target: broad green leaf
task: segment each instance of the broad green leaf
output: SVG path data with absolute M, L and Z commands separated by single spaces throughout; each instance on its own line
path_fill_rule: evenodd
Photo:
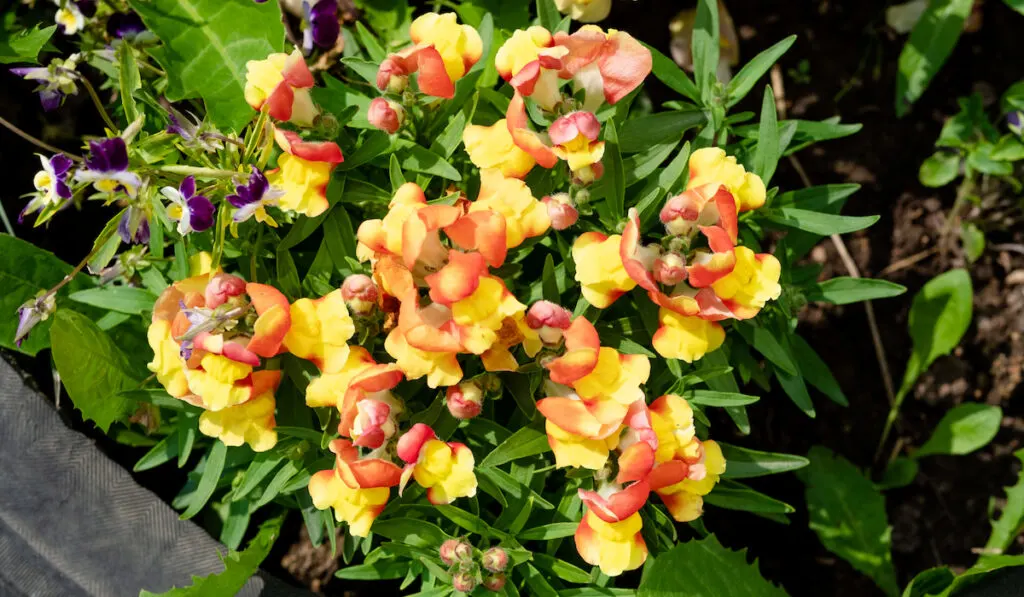
M 787 593 L 761 576 L 756 561 L 749 564 L 745 551 L 733 551 L 723 546 L 714 535 L 709 535 L 703 539 L 687 541 L 658 556 L 646 570 L 637 593 L 637 597 L 785 597 Z
M 567 523 L 554 523 L 532 528 L 522 531 L 517 534 L 517 538 L 522 541 L 535 540 L 546 540 L 572 536 L 575 532 L 579 525 L 575 522 Z
M 921 572 L 914 577 L 903 592 L 902 597 L 925 597 L 929 595 L 937 595 L 953 583 L 955 576 L 947 567 L 936 567 Z
M 339 170 L 344 171 L 350 170 L 362 165 L 388 152 L 392 146 L 392 137 L 385 132 L 375 130 L 367 133 L 363 138 L 361 143 L 358 147 L 351 155 L 347 155 L 344 162 L 339 165 Z
M 731 407 L 748 405 L 757 402 L 760 398 L 755 396 L 737 393 L 715 391 L 711 390 L 702 390 L 698 389 L 687 395 L 688 401 L 692 403 L 715 407 Z
M 37 324 L 19 348 L 13 342 L 19 320 L 16 313 L 20 306 L 36 296 L 40 292 L 56 285 L 73 269 L 54 255 L 27 242 L 5 234 L 0 234 L 0 287 L 3 291 L 0 295 L 0 346 L 33 356 L 41 350 L 50 346 L 49 330 L 53 321 L 52 317 Z M 62 304 L 60 299 L 67 296 L 68 291 L 75 291 L 90 287 L 92 282 L 84 275 L 78 276 L 58 293 L 58 306 Z
M 20 62 L 27 62 L 36 63 L 40 52 L 50 39 L 57 27 L 53 25 L 41 29 L 37 25 L 31 29 L 7 29 L 0 26 L 0 64 L 6 64 Z
M 514 433 L 491 452 L 478 465 L 482 467 L 495 466 L 518 459 L 540 454 L 550 450 L 546 434 L 542 432 L 529 427 L 523 427 Z
M 805 291 L 806 300 L 841 305 L 870 300 L 894 297 L 901 295 L 906 292 L 906 288 L 899 284 L 879 279 L 856 278 L 850 277 L 835 277 L 820 283 L 816 283 Z
M 806 498 L 811 527 L 828 550 L 843 558 L 859 571 L 871 577 L 887 595 L 895 596 L 898 590 L 890 552 L 890 528 L 887 521 L 884 497 L 856 467 L 842 457 L 821 446 L 815 446 L 809 453 L 810 465 L 796 474 L 806 484 Z
M 1001 552 L 1009 548 L 1024 528 L 1024 469 L 1018 475 L 1017 482 L 1012 486 L 1005 488 L 1006 499 L 998 519 L 991 518 L 992 531 L 985 545 L 986 551 Z M 1017 450 L 1013 455 L 1024 464 L 1024 450 Z M 993 498 L 989 510 L 993 512 L 995 499 Z
M 191 586 L 182 588 L 175 588 L 164 593 L 156 594 L 143 590 L 139 597 L 206 597 L 236 595 L 257 571 L 270 552 L 280 533 L 283 517 L 277 517 L 264 523 L 257 534 L 250 542 L 245 550 L 240 552 L 230 552 L 224 560 L 224 570 L 220 573 L 204 577 L 193 577 Z
M 365 81 L 371 84 L 376 84 L 376 78 L 380 62 L 376 61 L 352 57 L 340 59 L 341 63 L 356 73 L 361 78 Z
M 722 477 L 735 479 L 759 477 L 796 470 L 807 466 L 809 462 L 806 458 L 796 455 L 758 451 L 719 442 L 721 448 L 727 464 L 726 470 Z
M 335 574 L 336 578 L 352 580 L 375 580 L 402 579 L 409 572 L 409 564 L 408 560 L 392 559 L 375 561 L 371 563 L 351 566 L 338 570 Z
M 772 332 L 765 328 L 746 323 L 735 327 L 747 343 L 780 369 L 792 375 L 799 375 L 799 370 L 788 350 L 783 346 Z
M 993 157 L 997 147 L 992 143 L 984 141 L 979 143 L 968 151 L 966 163 L 969 168 L 982 173 L 997 176 L 1010 176 L 1013 172 L 1013 164 L 1006 161 L 999 160 Z
M 896 457 L 887 467 L 877 485 L 880 490 L 886 490 L 904 487 L 912 483 L 916 477 L 919 470 L 919 465 L 915 459 L 904 457 Z
M 561 17 L 553 0 L 536 0 L 536 7 L 541 26 L 552 32 L 556 30 L 561 20 Z
M 245 101 L 246 63 L 251 60 L 264 60 L 269 54 L 284 51 L 284 32 L 277 0 L 260 3 L 244 0 L 130 0 L 131 5 L 147 26 L 164 44 L 150 51 L 168 74 L 167 98 L 172 101 L 201 97 L 205 102 L 210 122 L 227 131 L 238 132 L 257 114 Z
M 586 584 L 590 582 L 590 573 L 583 570 L 558 558 L 539 552 L 533 554 L 532 562 L 534 566 L 541 570 L 557 577 L 567 582 L 577 584 Z
M 973 0 L 930 0 L 927 8 L 914 27 L 906 44 L 900 54 L 896 88 L 896 116 L 904 116 L 909 110 L 911 105 L 920 97 L 934 76 L 951 53 L 957 42 L 963 29 L 963 25 L 971 10 Z
M 1018 594 L 1022 575 L 1020 567 L 1024 565 L 1024 556 L 983 556 L 975 566 L 956 577 L 947 567 L 932 568 L 917 575 L 908 586 L 902 597 L 1006 597 Z
M 383 520 L 376 520 L 373 524 L 372 529 L 373 533 L 401 543 L 419 547 L 436 548 L 450 537 L 441 528 L 434 524 L 423 520 L 408 518 L 392 518 Z
M 122 104 L 127 122 L 132 123 L 138 116 L 136 101 L 133 95 L 134 91 L 141 88 L 141 76 L 134 55 L 134 51 L 131 44 L 123 43 L 118 47 L 117 54 L 119 62 L 119 88 Z M 153 228 L 162 228 L 158 224 Z
M 211 497 L 223 472 L 227 453 L 227 446 L 217 439 L 212 445 L 206 456 L 206 462 L 195 493 L 191 498 L 188 509 L 179 517 L 184 520 L 192 518 L 201 511 Z
M 848 400 L 828 366 L 807 342 L 801 337 L 795 334 L 789 337 L 791 350 L 800 370 L 801 374 L 806 381 L 823 393 L 834 402 L 842 406 L 848 406 Z
M 999 431 L 1002 418 L 1002 409 L 997 406 L 975 403 L 964 403 L 947 411 L 927 441 L 913 454 L 915 458 L 936 454 L 961 455 L 970 453 L 988 444 Z
M 368 129 L 373 128 L 367 119 L 368 108 L 372 98 L 358 89 L 343 82 L 332 76 L 326 74 L 322 76 L 323 86 L 317 86 L 312 89 L 313 100 L 326 112 L 338 114 L 353 106 L 356 106 L 356 116 L 344 124 L 348 128 Z
M 106 286 L 106 287 L 86 289 L 71 294 L 69 299 L 100 308 L 127 314 L 140 314 L 151 311 L 157 296 L 145 289 L 126 286 Z
M 914 344 L 899 393 L 904 396 L 912 387 L 917 378 L 940 356 L 948 354 L 957 346 L 970 324 L 973 308 L 973 290 L 970 276 L 965 269 L 954 269 L 939 275 L 926 283 L 914 297 L 909 314 L 909 333 Z
M 66 309 L 58 309 L 53 316 L 53 324 L 49 331 L 54 362 L 70 398 L 85 419 L 92 421 L 106 433 L 114 421 L 126 419 L 134 409 L 136 402 L 120 393 L 137 387 L 139 377 L 132 371 L 127 358 L 108 335 L 82 314 Z
M 919 170 L 919 180 L 925 186 L 935 188 L 945 186 L 954 180 L 960 173 L 961 156 L 956 152 L 938 151 L 927 158 L 922 164 Z
M 1012 9 L 1024 15 L 1024 0 L 1004 0 L 1005 4 Z
M 994 160 L 1015 161 L 1024 160 L 1024 140 L 1012 134 L 1002 136 L 989 156 Z
M 777 166 L 781 152 L 776 108 L 774 95 L 770 85 L 765 87 L 765 92 L 763 97 L 758 139 L 754 159 L 753 170 L 764 182 L 767 187 Z
M 712 90 L 717 81 L 717 74 L 720 52 L 720 35 L 718 5 L 717 0 L 698 0 L 694 27 L 691 42 L 691 55 L 693 56 L 694 74 L 696 85 L 699 90 L 704 104 L 709 107 L 712 102 Z
M 609 121 L 605 128 L 605 152 L 603 160 L 606 169 L 604 177 L 607 181 L 605 185 L 605 197 L 612 216 L 617 221 L 625 216 L 625 172 L 621 152 L 621 146 L 614 121 Z
M 844 234 L 866 228 L 879 221 L 879 216 L 846 216 L 824 213 L 791 207 L 783 207 L 767 210 L 764 215 L 769 221 L 783 226 L 824 236 L 835 234 Z
M 695 102 L 699 102 L 701 98 L 700 90 L 683 70 L 671 59 L 652 46 L 640 41 L 649 50 L 652 56 L 652 74 L 659 80 L 671 89 Z
M 686 131 L 701 124 L 706 120 L 702 111 L 683 111 L 662 112 L 631 119 L 622 124 L 618 136 L 621 152 L 625 154 L 637 153 L 667 142 L 678 142 Z
M 457 182 L 462 180 L 461 175 L 447 159 L 419 145 L 404 140 L 398 144 L 400 148 L 397 153 L 403 170 L 439 176 Z
M 762 513 L 789 514 L 796 510 L 790 505 L 754 490 L 747 486 L 737 482 L 725 481 L 716 486 L 714 490 L 703 498 L 707 504 L 726 509 Z
M 737 103 L 746 96 L 760 78 L 765 75 L 784 53 L 789 49 L 796 39 L 796 35 L 791 35 L 758 54 L 751 61 L 744 65 L 728 84 L 726 89 L 728 97 L 727 107 L 731 107 Z

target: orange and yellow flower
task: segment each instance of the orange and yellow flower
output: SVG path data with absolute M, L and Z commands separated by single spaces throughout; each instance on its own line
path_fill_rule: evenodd
M 401 469 L 392 462 L 377 458 L 359 458 L 358 451 L 352 443 L 344 439 L 338 439 L 331 442 L 330 449 L 337 455 L 334 469 L 317 472 L 310 478 L 309 490 L 314 506 L 319 509 L 333 508 L 336 520 L 347 523 L 349 527 L 348 532 L 357 537 L 367 537 L 375 518 L 383 511 L 390 496 L 390 488 L 398 485 L 401 477 Z
M 454 86 L 482 56 L 483 44 L 478 32 L 470 26 L 458 24 L 455 13 L 427 13 L 414 20 L 410 27 L 410 37 L 414 45 L 398 53 L 389 55 L 378 69 L 377 85 L 379 89 L 399 92 L 404 89 L 408 75 L 419 72 L 418 84 L 420 91 L 428 95 L 450 99 L 454 96 Z
M 347 343 L 355 331 L 354 323 L 350 316 L 340 288 L 318 299 L 301 298 L 289 306 L 292 325 L 283 341 L 283 345 L 290 353 L 314 363 L 322 372 L 331 373 L 341 371 L 345 366 L 349 358 L 349 347 Z
M 539 26 L 532 26 L 527 29 L 515 31 L 510 39 L 499 48 L 495 57 L 495 65 L 501 77 L 523 96 L 532 98 L 543 110 L 552 111 L 561 100 L 559 73 L 563 67 L 562 59 L 568 52 L 567 48 L 554 45 L 554 38 L 548 30 Z
M 309 92 L 315 83 L 313 77 L 306 64 L 301 52 L 297 49 L 290 54 L 275 53 L 262 60 L 252 60 L 247 62 L 246 84 L 244 91 L 246 101 L 256 110 L 266 109 L 271 117 L 280 121 L 289 121 L 301 126 L 311 126 L 318 112 Z
M 709 184 L 723 184 L 733 196 L 739 213 L 761 207 L 766 202 L 766 187 L 761 178 L 754 173 L 745 171 L 744 167 L 737 163 L 735 156 L 728 156 L 723 149 L 715 147 L 694 150 L 689 159 L 689 177 L 686 189 L 694 189 Z
M 593 511 L 587 510 L 575 533 L 575 542 L 579 553 L 583 560 L 592 565 L 599 567 L 603 573 L 609 576 L 616 576 L 626 571 L 637 569 L 646 561 L 648 550 L 641 533 L 642 521 L 639 513 L 635 513 L 621 521 L 609 522 L 604 520 Z
M 274 447 L 277 442 L 276 424 L 274 414 L 276 404 L 272 387 L 271 389 L 246 402 L 217 411 L 207 410 L 199 416 L 199 431 L 205 435 L 219 439 L 227 446 L 240 446 L 246 442 L 254 452 L 264 452 Z
M 333 142 L 304 142 L 296 133 L 280 129 L 275 129 L 275 140 L 284 153 L 278 157 L 278 168 L 267 173 L 268 182 L 283 193 L 278 199 L 277 205 L 283 210 L 302 214 L 312 218 L 325 212 L 329 206 L 326 194 L 326 190 L 332 170 L 344 160 L 341 149 Z
M 620 254 L 622 236 L 618 235 L 609 236 L 596 232 L 586 232 L 577 238 L 572 248 L 572 254 L 576 269 L 575 278 L 580 283 L 583 296 L 592 305 L 598 308 L 607 308 L 624 293 L 636 287 L 637 282 L 628 274 Z
M 682 315 L 670 309 L 659 308 L 659 327 L 652 339 L 653 346 L 661 357 L 678 359 L 691 363 L 702 358 L 706 354 L 720 348 L 725 338 L 725 331 L 719 323 L 694 316 Z
M 463 373 L 457 359 L 457 353 L 453 351 L 431 351 L 418 349 L 410 344 L 403 329 L 396 327 L 388 335 L 385 341 L 385 349 L 391 357 L 395 359 L 397 367 L 401 370 L 407 379 L 413 380 L 423 377 L 427 377 L 427 385 L 432 388 L 445 387 L 457 384 L 462 379 Z
M 756 254 L 749 248 L 741 246 L 735 248 L 736 264 L 730 273 L 713 283 L 711 287 L 726 309 L 737 319 L 748 319 L 756 316 L 769 300 L 776 300 L 782 294 L 779 280 L 781 273 L 781 264 L 772 254 Z
M 593 113 L 582 111 L 575 111 L 559 118 L 549 127 L 549 135 L 554 146 L 553 151 L 561 159 L 567 161 L 569 168 L 582 183 L 590 183 L 599 178 L 603 170 L 601 163 L 604 153 L 605 143 L 597 140 L 600 132 L 600 125 Z
M 464 129 L 462 140 L 472 163 L 482 170 L 497 169 L 504 177 L 524 178 L 537 162 L 531 156 L 516 145 L 510 133 L 505 119 L 501 119 L 491 126 L 469 125 Z
M 428 500 L 434 505 L 449 504 L 459 497 L 472 497 L 476 494 L 477 482 L 473 469 L 475 461 L 472 452 L 462 443 L 439 441 L 430 427 L 418 422 L 398 440 L 398 456 L 407 463 L 402 475 L 400 491 L 410 478 L 414 478 L 418 484 L 427 489 Z
M 550 228 L 550 219 L 545 205 L 533 196 L 531 190 L 522 180 L 504 177 L 498 170 L 481 170 L 481 187 L 477 199 L 469 205 L 467 212 L 471 215 L 478 212 L 489 211 L 499 214 L 505 222 L 504 229 L 505 248 L 509 249 L 519 246 L 527 239 L 543 235 Z
M 561 13 L 569 16 L 574 20 L 584 23 L 594 23 L 604 20 L 610 12 L 612 3 L 611 0 L 555 0 L 555 4 L 557 8 Z
M 563 68 L 559 75 L 564 79 L 573 79 L 576 86 L 583 89 L 585 93 L 583 109 L 594 113 L 603 102 L 615 104 L 638 87 L 652 70 L 653 62 L 650 52 L 628 33 L 612 30 L 604 31 L 595 25 L 585 25 L 571 35 L 560 32 L 554 35 L 554 44 L 566 47 L 569 53 L 563 58 Z

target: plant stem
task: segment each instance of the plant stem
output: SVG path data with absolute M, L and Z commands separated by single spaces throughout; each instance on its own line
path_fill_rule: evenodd
M 157 166 L 156 170 L 173 174 L 188 175 L 210 178 L 232 178 L 240 173 L 229 170 L 190 166 L 176 165 Z
M 25 140 L 41 148 L 53 153 L 62 153 L 73 160 L 80 162 L 84 160 L 82 157 L 66 152 L 47 143 L 23 131 L 19 128 L 0 116 L 0 124 Z
M 85 76 L 79 74 L 76 78 L 86 89 L 94 104 L 104 121 L 106 125 L 112 132 L 117 132 L 121 129 L 112 121 L 103 104 L 92 85 Z
M 95 241 L 93 247 L 87 256 L 70 272 L 56 285 L 47 291 L 48 292 L 37 300 L 42 301 L 47 297 L 56 293 L 64 286 L 74 279 L 75 276 L 85 268 L 88 263 L 103 247 L 116 231 L 116 227 L 111 227 Z
M 13 237 L 16 237 L 14 230 L 9 220 L 5 209 L 0 202 L 0 219 L 2 219 L 5 228 L 8 234 Z

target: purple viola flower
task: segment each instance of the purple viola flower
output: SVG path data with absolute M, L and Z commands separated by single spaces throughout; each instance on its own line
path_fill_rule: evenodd
M 303 46 L 307 55 L 312 49 L 313 45 L 323 49 L 333 48 L 338 38 L 340 31 L 340 24 L 338 20 L 338 9 L 337 0 L 304 0 L 303 4 L 306 26 L 303 35 Z
M 1017 110 L 1007 114 L 1006 119 L 1009 130 L 1018 136 L 1024 137 L 1024 111 Z
M 115 13 L 109 17 L 106 27 L 108 35 L 114 38 L 132 40 L 147 30 L 141 18 L 137 13 L 133 12 L 127 13 Z
M 172 204 L 168 209 L 168 215 L 178 222 L 177 230 L 182 236 L 194 231 L 201 232 L 213 226 L 215 208 L 207 197 L 196 194 L 196 186 L 194 177 L 189 176 L 182 181 L 178 189 L 168 186 L 162 187 L 161 192 Z
M 167 102 L 162 102 L 168 113 L 169 122 L 166 128 L 166 132 L 180 136 L 187 146 L 197 147 L 207 152 L 213 152 L 223 149 L 223 144 L 217 132 L 202 132 L 203 124 L 193 113 L 184 114 L 176 109 Z
M 25 216 L 49 207 L 58 207 L 70 200 L 72 196 L 72 191 L 67 183 L 73 163 L 65 154 L 57 154 L 48 159 L 40 155 L 42 169 L 37 172 L 33 180 L 36 191 L 33 197 L 21 212 L 18 218 L 19 224 L 23 222 Z
M 130 206 L 125 212 L 118 224 L 118 233 L 124 243 L 131 244 L 148 244 L 150 237 L 150 230 L 147 216 L 141 208 L 134 206 Z
M 243 222 L 254 216 L 258 222 L 267 222 L 272 226 L 276 226 L 276 222 L 266 213 L 265 207 L 269 205 L 276 205 L 276 200 L 284 194 L 281 190 L 271 187 L 266 177 L 260 170 L 253 166 L 251 175 L 247 184 L 236 185 L 236 193 L 226 197 L 227 201 L 237 209 L 233 216 L 234 222 Z
M 47 292 L 28 301 L 20 306 L 17 311 L 18 321 L 14 339 L 16 346 L 20 347 L 25 338 L 29 335 L 30 331 L 39 323 L 45 320 L 54 312 L 56 307 L 55 300 L 55 295 Z
M 77 94 L 76 73 L 77 64 L 82 56 L 77 53 L 71 55 L 66 59 L 54 58 L 47 67 L 21 67 L 11 68 L 10 72 L 27 80 L 38 83 L 36 90 L 39 95 L 42 106 L 45 111 L 52 111 L 57 109 L 62 103 L 65 96 Z
M 91 182 L 98 191 L 105 193 L 114 193 L 118 191 L 123 191 L 130 197 L 134 198 L 141 184 L 141 179 L 134 173 L 128 171 L 128 161 L 127 148 L 123 139 L 119 137 L 115 137 L 97 141 L 90 141 L 90 154 L 85 161 L 86 168 L 75 173 L 75 179 L 84 182 Z

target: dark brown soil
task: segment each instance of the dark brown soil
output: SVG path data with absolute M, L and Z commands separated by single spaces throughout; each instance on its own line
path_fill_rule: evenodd
M 966 36 L 911 114 L 898 120 L 893 112 L 896 63 L 903 41 L 885 27 L 883 1 L 799 0 L 729 0 L 728 7 L 740 32 L 743 61 L 793 32 L 799 38 L 781 62 L 789 117 L 815 119 L 841 115 L 844 121 L 864 123 L 864 130 L 854 137 L 826 143 L 800 154 L 799 159 L 814 184 L 857 182 L 864 188 L 849 201 L 846 214 L 881 214 L 881 221 L 870 229 L 844 238 L 863 276 L 888 279 L 908 286 L 908 296 L 874 303 L 893 384 L 898 386 L 910 349 L 906 326 L 910 297 L 929 277 L 965 263 L 958 250 L 935 252 L 907 267 L 889 266 L 936 246 L 954 199 L 954 189 L 926 189 L 917 182 L 917 167 L 931 152 L 944 118 L 956 111 L 956 99 L 978 89 L 991 98 L 1024 75 L 1024 66 L 1005 57 L 1019 56 L 1020 17 L 995 0 L 984 4 L 982 30 Z M 990 250 L 970 268 L 975 288 L 975 319 L 956 354 L 940 359 L 922 379 L 904 405 L 897 431 L 885 451 L 912 449 L 922 444 L 947 409 L 966 400 L 1002 405 L 1005 415 L 1001 432 L 990 445 L 968 456 L 926 458 L 913 485 L 886 493 L 894 560 L 902 586 L 920 570 L 939 565 L 970 567 L 988 535 L 988 502 L 1015 480 L 1019 465 L 1011 453 L 1024 443 L 1024 385 L 1024 255 L 1012 250 Z M 729 422 L 715 420 L 715 437 L 760 449 L 802 454 L 821 443 L 870 470 L 888 404 L 862 306 L 828 307 L 812 305 L 803 312 L 801 331 L 831 367 L 852 403 L 844 409 L 816 395 L 817 419 L 809 420 L 778 390 L 750 409 L 753 432 L 748 438 L 733 437 Z M 869 579 L 823 548 L 807 524 L 802 485 L 792 474 L 756 480 L 752 486 L 797 507 L 790 526 L 779 525 L 748 514 L 709 508 L 705 524 L 732 548 L 749 547 L 766 577 L 782 584 L 792 596 L 858 597 L 882 594 Z M 291 520 L 268 566 L 298 583 L 329 594 L 391 594 L 392 589 L 356 587 L 333 579 L 329 548 L 312 549 L 298 519 Z M 667 53 L 669 36 L 666 25 L 679 6 L 666 0 L 618 0 L 606 27 L 625 29 Z M 57 218 L 49 233 L 18 228 L 18 232 L 72 262 L 85 253 L 104 216 L 88 219 Z M 18 173 L 18 189 L 25 188 L 34 162 L 23 157 L 34 149 L 0 130 L 0 153 L 9 176 Z M 4 88 L 3 115 L 37 134 L 42 128 L 27 95 L 29 87 Z M 825 241 L 810 257 L 825 265 L 823 277 L 847 274 L 832 245 Z M 990 246 L 1024 243 L 1024 229 L 989 231 Z M 785 161 L 773 182 L 790 189 L 802 186 L 801 178 Z M 50 363 L 18 359 L 46 387 Z M 75 131 L 71 120 L 55 121 L 64 143 L 74 134 L 99 131 L 99 127 Z M 650 83 L 655 102 L 673 99 L 666 89 Z M 12 217 L 21 205 L 7 194 L 3 202 Z M 153 478 L 141 478 L 149 487 L 161 484 Z M 742 107 L 756 110 L 757 101 Z

